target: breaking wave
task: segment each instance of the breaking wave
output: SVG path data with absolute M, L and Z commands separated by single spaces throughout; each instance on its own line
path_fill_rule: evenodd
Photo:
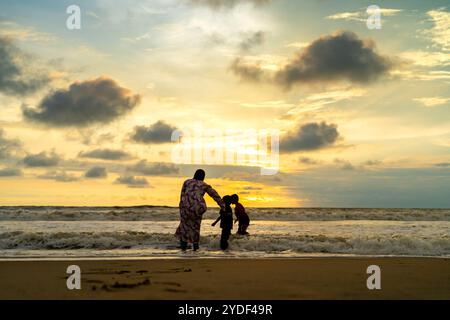
M 0 220 L 51 221 L 133 221 L 173 221 L 179 219 L 178 208 L 166 207 L 140 206 L 142 207 L 0 207 Z M 450 221 L 450 209 L 368 209 L 346 208 L 248 208 L 249 216 L 254 220 L 309 221 L 367 220 L 415 221 Z M 211 219 L 217 216 L 217 208 L 210 208 L 204 217 Z
M 276 237 L 263 235 L 254 235 L 244 238 L 232 237 L 230 241 L 231 252 L 236 251 L 244 253 L 260 252 L 267 253 L 290 253 L 294 254 L 309 253 L 382 255 L 405 255 L 450 256 L 450 235 L 443 235 L 434 238 L 400 235 L 385 236 L 381 237 L 376 235 L 343 237 L 329 236 L 322 234 L 314 235 L 277 235 Z M 164 233 L 151 233 L 130 231 L 112 232 L 39 232 L 14 231 L 0 234 L 0 250 L 65 250 L 88 249 L 103 250 L 126 249 L 139 249 L 152 248 L 166 250 L 167 252 L 176 250 L 176 241 L 173 235 Z M 219 245 L 219 235 L 208 235 L 201 238 L 201 250 L 206 251 L 217 250 Z

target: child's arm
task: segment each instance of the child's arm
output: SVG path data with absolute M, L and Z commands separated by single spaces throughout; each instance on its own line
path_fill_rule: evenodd
M 213 222 L 212 224 L 213 228 L 221 219 L 221 215 L 216 219 L 217 220 Z

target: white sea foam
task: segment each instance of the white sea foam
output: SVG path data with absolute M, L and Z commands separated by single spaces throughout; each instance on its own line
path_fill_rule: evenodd
M 272 236 L 257 235 L 246 238 L 231 238 L 230 243 L 230 250 L 250 253 L 255 252 L 274 254 L 279 253 L 291 253 L 291 255 L 307 253 L 355 254 L 368 255 L 412 255 L 445 256 L 450 255 L 450 236 L 444 236 L 432 239 L 418 238 L 405 235 L 393 235 L 389 237 L 371 236 L 363 236 L 345 237 L 322 235 L 306 235 L 298 236 L 286 235 L 274 237 Z M 71 233 L 64 232 L 50 233 L 30 233 L 17 231 L 0 235 L 0 250 L 67 250 L 90 249 L 101 250 L 124 249 L 140 249 L 138 248 L 166 250 L 170 253 L 174 248 L 175 243 L 173 235 L 130 231 L 128 232 Z M 219 235 L 208 235 L 201 238 L 202 250 L 215 251 L 219 248 Z
M 230 253 L 239 256 L 256 256 L 260 257 L 277 255 L 296 256 L 308 254 L 397 255 L 450 256 L 450 222 L 442 221 L 254 221 L 249 228 L 251 237 L 232 236 L 230 240 Z M 103 256 L 152 255 L 156 253 L 163 255 L 178 254 L 177 242 L 173 234 L 178 221 L 18 221 L 5 221 L 0 226 L 0 256 L 47 256 L 50 252 L 64 256 Z M 212 256 L 220 254 L 219 245 L 220 228 L 210 227 L 212 220 L 205 220 L 202 226 L 201 255 Z

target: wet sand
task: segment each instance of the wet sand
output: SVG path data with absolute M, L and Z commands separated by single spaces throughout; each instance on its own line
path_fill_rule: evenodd
M 137 260 L 93 260 L 59 261 L 0 261 L 0 299 L 247 299 L 450 299 L 450 259 L 420 258 L 334 258 L 277 259 L 159 259 Z M 66 286 L 66 267 L 76 264 L 81 268 L 81 290 L 68 290 Z M 369 276 L 366 272 L 367 266 L 376 264 L 381 268 L 381 290 L 367 290 L 366 281 Z

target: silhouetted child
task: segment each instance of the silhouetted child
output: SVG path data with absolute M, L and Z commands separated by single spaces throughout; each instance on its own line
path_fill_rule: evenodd
M 220 221 L 221 221 L 220 226 L 222 229 L 220 244 L 220 246 L 222 250 L 226 250 L 228 247 L 228 240 L 231 233 L 231 231 L 233 227 L 233 220 L 231 204 L 231 197 L 227 195 L 222 198 L 225 204 L 225 210 L 221 209 L 220 211 L 220 215 L 214 223 L 212 223 L 212 226 L 214 226 Z
M 240 203 L 239 202 L 239 198 L 237 194 L 233 194 L 231 197 L 231 203 L 235 205 L 235 213 L 236 217 L 235 224 L 237 220 L 238 222 L 239 220 L 239 225 L 238 229 L 237 234 L 242 235 L 248 235 L 247 229 L 249 225 L 250 221 L 249 217 L 246 212 L 244 206 Z

